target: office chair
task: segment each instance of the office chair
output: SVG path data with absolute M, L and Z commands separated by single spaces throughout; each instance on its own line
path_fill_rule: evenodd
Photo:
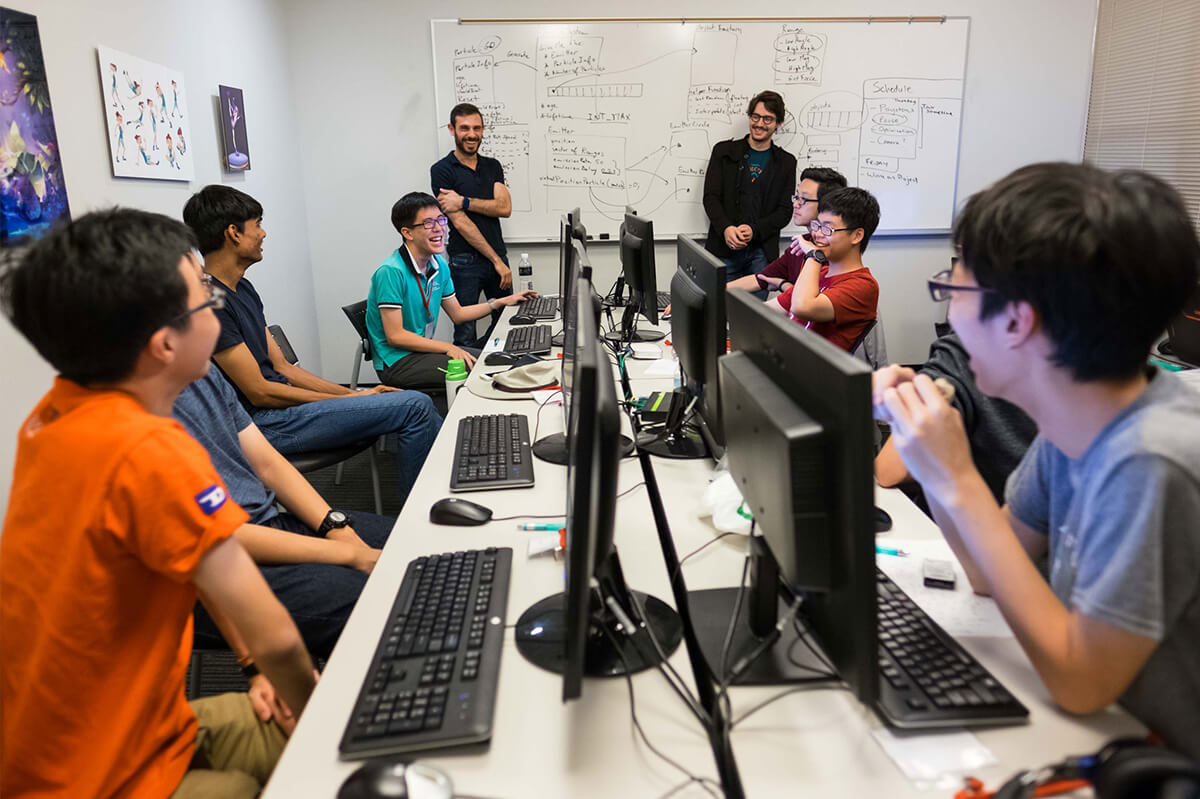
M 353 389 L 357 388 L 360 371 L 363 360 L 374 362 L 374 354 L 366 323 L 367 300 L 341 306 L 344 313 L 357 333 L 359 340 L 353 357 L 350 386 Z M 445 388 L 427 387 L 419 389 L 433 400 L 440 414 L 444 417 L 447 412 Z M 376 368 L 377 377 L 382 383 L 382 373 Z
M 363 439 L 338 447 L 284 455 L 300 473 L 307 473 L 336 464 L 340 467 L 335 475 L 335 484 L 340 485 L 342 477 L 341 463 L 365 450 L 368 452 L 374 499 L 375 513 L 382 516 L 382 502 L 379 475 L 373 447 L 376 439 Z M 294 364 L 299 361 L 280 325 L 269 325 L 268 329 L 288 363 Z

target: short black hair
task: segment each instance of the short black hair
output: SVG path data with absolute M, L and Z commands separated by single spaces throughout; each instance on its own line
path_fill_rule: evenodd
M 242 231 L 247 220 L 262 219 L 263 209 L 260 203 L 249 195 L 231 187 L 216 184 L 207 186 L 189 198 L 183 210 L 183 219 L 195 234 L 202 256 L 218 250 L 224 245 L 226 228 L 231 225 Z
M 473 104 L 464 102 L 456 105 L 451 109 L 450 116 L 450 126 L 455 127 L 457 118 L 474 115 L 479 115 L 482 121 L 483 116 L 479 108 Z
M 61 375 L 82 385 L 116 381 L 129 376 L 152 334 L 166 324 L 186 328 L 187 284 L 179 269 L 180 259 L 197 245 L 193 234 L 184 224 L 167 216 L 138 210 L 117 208 L 89 213 L 37 240 L 0 278 L 0 306 L 13 324 Z
M 776 117 L 776 121 L 781 125 L 783 124 L 786 110 L 783 97 L 777 92 L 770 90 L 764 90 L 755 95 L 750 101 L 746 110 L 747 115 L 752 114 L 759 102 L 763 103 L 766 109 Z
M 869 191 L 856 187 L 843 187 L 831 190 L 819 200 L 818 213 L 829 211 L 842 217 L 844 225 L 852 229 L 862 228 L 865 234 L 859 245 L 860 252 L 865 252 L 871 237 L 878 225 L 880 217 L 880 208 L 877 200 Z
M 420 210 L 429 207 L 439 207 L 436 197 L 424 192 L 410 192 L 399 199 L 393 206 L 391 212 L 391 221 L 397 232 L 401 232 L 401 227 L 411 227 L 415 221 L 416 217 Z
M 817 198 L 819 202 L 828 191 L 838 188 L 845 188 L 848 184 L 847 179 L 837 170 L 827 167 L 806 167 L 799 176 L 799 180 L 812 180 L 818 184 Z
M 1145 366 L 1150 347 L 1196 287 L 1200 274 L 1200 243 L 1182 197 L 1173 187 L 1146 172 L 1130 170 L 1108 172 L 1088 164 L 1042 163 L 1023 167 L 968 199 L 954 226 L 953 241 L 965 266 L 981 286 L 991 289 L 981 300 L 981 318 L 992 316 L 1014 300 L 1033 306 L 1054 349 L 1051 361 L 1078 381 L 1134 378 Z

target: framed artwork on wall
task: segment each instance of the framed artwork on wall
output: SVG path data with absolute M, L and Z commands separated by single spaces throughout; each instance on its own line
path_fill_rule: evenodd
M 227 171 L 244 171 L 250 169 L 250 159 L 246 128 L 244 96 L 242 89 L 220 85 L 219 90 L 220 109 L 219 114 L 222 126 L 224 166 Z
M 0 246 L 18 246 L 39 237 L 57 222 L 69 220 L 70 214 L 36 17 L 0 6 Z
M 182 74 L 168 68 L 100 45 L 97 49 L 102 97 L 114 176 L 166 180 L 190 181 L 194 175 L 192 152 L 189 147 L 190 136 L 189 117 Z

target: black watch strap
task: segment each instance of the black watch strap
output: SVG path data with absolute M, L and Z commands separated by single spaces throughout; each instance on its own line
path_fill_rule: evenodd
M 332 530 L 352 526 L 353 520 L 351 516 L 342 511 L 331 509 L 327 513 L 318 530 L 318 534 L 323 536 Z

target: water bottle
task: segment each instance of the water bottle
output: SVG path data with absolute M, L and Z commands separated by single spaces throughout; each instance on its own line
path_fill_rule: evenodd
M 447 408 L 452 405 L 457 393 L 465 384 L 468 377 L 468 373 L 464 359 L 450 359 L 445 370 L 445 384 Z
M 518 284 L 519 290 L 533 290 L 533 272 L 528 253 L 521 253 L 521 260 L 518 269 Z

